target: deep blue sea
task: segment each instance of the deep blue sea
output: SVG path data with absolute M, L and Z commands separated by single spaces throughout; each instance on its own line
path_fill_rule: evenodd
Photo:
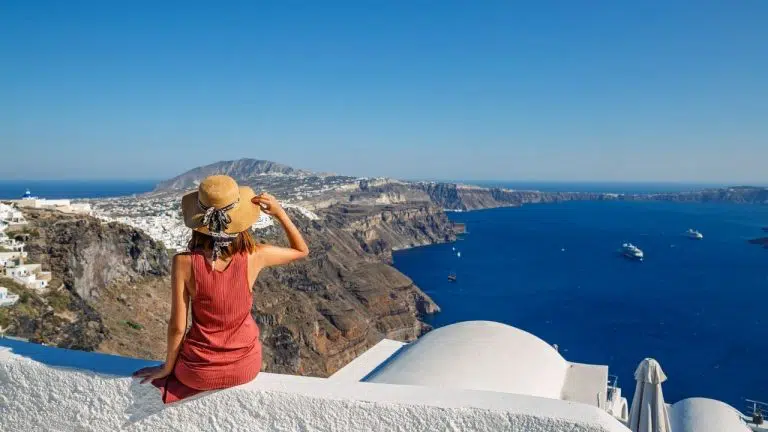
M 157 181 L 151 180 L 21 180 L 0 180 L 0 199 L 19 199 L 28 188 L 34 196 L 51 199 L 82 198 L 93 198 L 130 195 L 148 192 L 154 189 Z
M 516 326 L 560 347 L 561 354 L 569 361 L 609 365 L 611 374 L 617 375 L 624 394 L 630 397 L 634 390 L 633 370 L 644 357 L 656 357 L 669 378 L 663 387 L 666 399 L 672 402 L 691 396 L 713 397 L 742 409 L 744 396 L 764 401 L 768 396 L 768 251 L 745 241 L 763 235 L 760 228 L 768 225 L 768 206 L 719 204 L 632 203 L 626 202 L 570 202 L 449 214 L 451 219 L 466 223 L 469 233 L 456 243 L 436 245 L 396 252 L 394 263 L 441 306 L 442 311 L 429 319 L 437 327 L 465 320 L 494 320 Z M 647 254 L 644 262 L 630 262 L 615 253 L 627 240 L 639 246 Z M 701 241 L 690 240 L 682 235 L 689 228 L 699 229 L 705 236 Z M 454 271 L 459 279 L 453 284 L 446 277 Z

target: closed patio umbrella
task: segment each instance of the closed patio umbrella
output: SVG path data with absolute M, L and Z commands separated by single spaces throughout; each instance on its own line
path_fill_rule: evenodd
M 667 407 L 664 400 L 661 385 L 667 378 L 657 361 L 648 357 L 640 363 L 634 374 L 637 383 L 631 406 L 629 424 L 629 428 L 634 432 L 671 432 L 671 427 Z

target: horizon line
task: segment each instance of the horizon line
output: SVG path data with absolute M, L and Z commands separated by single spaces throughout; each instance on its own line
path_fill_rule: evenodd
M 768 187 L 768 181 L 743 181 L 733 180 L 729 181 L 715 180 L 604 180 L 587 180 L 525 179 L 455 179 L 433 178 L 402 178 L 387 176 L 347 176 L 353 178 L 385 178 L 402 181 L 417 182 L 462 183 L 521 183 L 560 184 L 633 184 L 702 185 L 728 187 L 743 186 Z M 99 177 L 89 178 L 66 178 L 0 178 L 0 183 L 47 182 L 72 182 L 87 183 L 104 182 L 125 183 L 162 182 L 170 178 L 103 178 Z

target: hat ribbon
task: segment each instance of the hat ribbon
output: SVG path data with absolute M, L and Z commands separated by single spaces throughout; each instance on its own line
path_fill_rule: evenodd
M 198 204 L 201 209 L 205 211 L 202 221 L 203 225 L 207 226 L 210 235 L 214 240 L 212 255 L 212 260 L 215 261 L 221 254 L 221 248 L 229 245 L 237 236 L 237 234 L 229 234 L 225 232 L 231 222 L 231 217 L 226 213 L 235 207 L 239 202 L 239 197 L 236 201 L 222 208 L 216 208 L 212 206 L 205 207 L 198 199 Z

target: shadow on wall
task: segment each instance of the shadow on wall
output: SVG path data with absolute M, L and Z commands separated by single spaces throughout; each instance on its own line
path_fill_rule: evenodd
M 72 368 L 99 374 L 111 375 L 111 377 L 102 377 L 110 380 L 128 377 L 137 369 L 158 364 L 158 362 L 112 355 L 64 349 L 2 338 L 0 342 L 0 348 L 10 348 L 12 353 L 53 367 Z M 170 405 L 163 404 L 158 389 L 150 384 L 140 384 L 138 380 L 131 380 L 128 390 L 131 402 L 125 410 L 126 422 L 124 428 L 159 414 L 168 407 L 188 402 L 206 396 L 216 392 L 205 392 L 177 403 Z
M 141 422 L 146 419 L 159 414 L 164 410 L 186 404 L 198 399 L 205 398 L 218 393 L 220 390 L 207 391 L 174 403 L 167 405 L 163 403 L 159 392 L 157 388 L 150 384 L 140 384 L 138 380 L 132 380 L 129 389 L 131 396 L 132 403 L 125 411 L 126 422 L 121 426 L 126 429 L 133 424 Z
M 134 371 L 143 367 L 157 365 L 159 362 L 98 353 L 86 352 L 58 348 L 8 339 L 0 338 L 0 347 L 8 347 L 15 354 L 26 357 L 41 363 L 52 366 L 78 369 L 90 371 L 97 373 L 126 377 L 131 375 Z

